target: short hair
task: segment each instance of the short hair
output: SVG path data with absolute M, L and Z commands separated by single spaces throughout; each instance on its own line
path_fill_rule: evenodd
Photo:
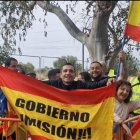
M 75 71 L 75 69 L 72 63 L 66 63 L 62 65 L 61 70 L 62 72 L 62 68 L 67 65 L 69 65 L 73 67 L 74 69 Z
M 93 61 L 91 64 L 98 63 L 102 68 L 102 64 L 98 61 Z
M 82 79 L 84 79 L 86 81 L 91 81 L 91 77 L 89 73 L 87 72 L 80 72 L 79 75 L 81 75 Z
M 60 73 L 60 69 L 51 69 L 48 73 L 48 78 L 51 79 L 53 78 L 51 77 L 55 77 L 57 73 Z
M 129 81 L 123 80 L 119 80 L 117 83 L 116 91 L 118 91 L 119 87 L 126 85 L 130 87 L 130 91 L 128 97 L 123 101 L 126 103 L 128 103 L 129 102 L 132 95 L 132 91 L 131 84 Z
M 5 62 L 5 67 L 9 67 L 11 63 L 11 61 L 15 61 L 18 62 L 17 59 L 13 58 L 14 57 L 10 57 L 6 59 Z

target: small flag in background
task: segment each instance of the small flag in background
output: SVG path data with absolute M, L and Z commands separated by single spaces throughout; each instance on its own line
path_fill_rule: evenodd
M 129 11 L 128 18 L 125 29 L 124 35 L 128 36 L 135 41 L 140 42 L 140 1 L 132 1 L 131 0 L 130 5 Z

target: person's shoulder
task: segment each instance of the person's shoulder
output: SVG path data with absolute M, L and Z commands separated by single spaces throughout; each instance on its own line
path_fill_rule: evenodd
M 99 80 L 109 79 L 110 77 L 107 75 L 102 75 L 100 79 Z

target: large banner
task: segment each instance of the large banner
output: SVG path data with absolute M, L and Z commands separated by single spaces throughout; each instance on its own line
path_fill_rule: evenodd
M 128 18 L 125 30 L 125 34 L 124 32 L 125 35 L 130 37 L 132 39 L 136 41 L 140 42 L 140 1 L 131 1 L 129 11 Z
M 15 111 L 19 117 L 25 124 L 27 129 L 31 135 L 33 140 L 111 140 L 112 138 L 113 119 L 114 105 L 114 101 L 115 85 L 113 85 L 93 90 L 74 90 L 68 91 L 55 88 L 50 86 L 30 77 L 26 76 L 2 67 L 0 67 L 0 85 L 8 101 Z

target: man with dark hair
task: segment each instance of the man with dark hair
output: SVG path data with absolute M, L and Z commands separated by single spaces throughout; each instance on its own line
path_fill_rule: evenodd
M 101 64 L 102 62 L 101 63 L 97 61 L 93 61 L 90 66 L 90 74 L 93 82 L 94 81 L 100 81 L 104 79 L 109 78 L 109 76 L 113 77 L 118 78 L 118 80 L 124 79 L 127 80 L 128 74 L 127 75 L 126 62 L 126 54 L 122 51 L 120 51 L 118 55 L 119 58 L 121 62 L 121 67 L 119 75 L 117 75 L 118 77 L 106 73 L 108 69 L 106 65 L 106 67 L 104 70 L 104 65 L 106 64 Z
M 108 76 L 103 74 L 102 65 L 101 63 L 97 61 L 93 61 L 90 66 L 90 72 L 89 70 L 91 77 L 92 81 L 97 81 L 95 82 L 99 81 L 110 78 Z
M 89 82 L 75 81 L 74 80 L 75 76 L 75 72 L 74 67 L 71 63 L 67 63 L 63 65 L 60 71 L 60 79 L 58 80 L 54 80 L 42 81 L 47 84 L 55 87 L 58 88 L 66 90 L 82 89 L 93 89 L 101 87 L 106 85 L 106 84 L 108 85 L 112 83 L 113 82 L 115 82 L 115 79 L 105 79 L 100 82 L 93 82 L 95 81 L 91 82 L 93 81 Z
M 49 71 L 48 74 L 48 79 L 51 80 L 58 80 L 60 77 L 60 69 L 53 69 Z
M 14 71 L 17 70 L 18 65 L 18 61 L 14 58 L 12 57 L 10 57 L 6 59 L 5 63 L 5 67 L 9 69 L 14 70 Z

